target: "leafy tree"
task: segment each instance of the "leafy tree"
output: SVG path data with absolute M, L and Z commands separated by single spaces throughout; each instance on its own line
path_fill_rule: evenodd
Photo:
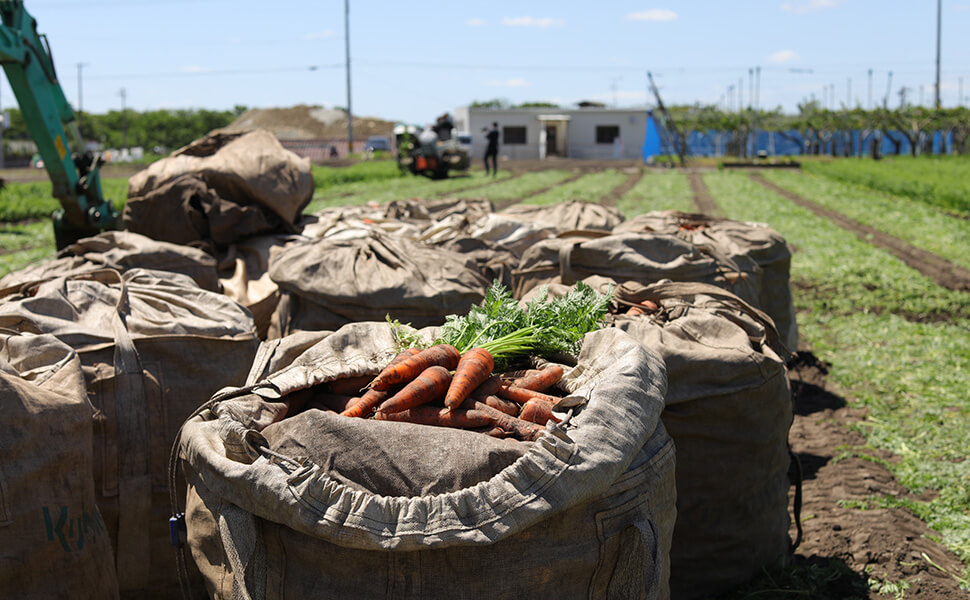
M 469 106 L 472 108 L 499 109 L 506 109 L 510 107 L 510 103 L 508 100 L 496 98 L 494 99 L 482 101 L 478 100 L 472 102 Z

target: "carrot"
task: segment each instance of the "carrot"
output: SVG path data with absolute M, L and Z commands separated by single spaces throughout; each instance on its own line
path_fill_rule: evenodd
M 648 299 L 646 299 L 640 302 L 640 306 L 647 311 L 656 311 L 659 309 L 659 305 L 655 302 Z
M 552 405 L 546 401 L 538 399 L 531 399 L 523 405 L 518 417 L 523 420 L 539 424 L 544 425 L 550 420 L 558 423 L 561 420 L 555 416 L 552 411 Z
M 402 411 L 391 413 L 377 412 L 377 420 L 400 421 L 428 425 L 459 428 L 476 428 L 492 425 L 491 417 L 479 411 L 458 409 L 454 410 L 431 405 L 420 405 Z
M 508 415 L 513 416 L 518 416 L 521 408 L 516 404 L 507 400 L 502 399 L 495 395 L 490 395 L 483 397 L 479 397 L 475 392 L 458 407 L 460 409 L 473 409 L 477 403 L 484 404 Z
M 498 376 L 492 375 L 482 383 L 469 395 L 469 399 L 473 399 L 477 401 L 483 401 L 487 397 L 496 394 L 502 385 L 502 379 Z
M 357 394 L 373 379 L 373 375 L 363 375 L 334 380 L 329 383 L 330 391 L 335 394 L 352 396 Z
M 632 316 L 637 316 L 642 315 L 647 313 L 641 306 L 637 305 L 633 305 L 627 310 L 626 314 Z
M 498 393 L 500 397 L 520 404 L 524 404 L 531 399 L 536 398 L 548 401 L 552 406 L 556 406 L 561 399 L 544 393 L 521 388 L 511 385 L 503 385 L 500 389 Z
M 450 409 L 427 405 L 421 405 L 396 413 L 377 413 L 377 420 L 400 421 L 428 425 L 474 429 L 490 426 L 512 434 L 516 437 L 528 441 L 533 441 L 539 437 L 544 429 L 536 424 L 527 422 L 505 414 L 478 402 L 473 409 Z
M 427 367 L 421 374 L 395 394 L 383 402 L 377 409 L 377 414 L 398 412 L 431 402 L 444 396 L 452 380 L 452 376 L 448 369 L 438 365 Z
M 368 389 L 363 395 L 358 398 L 352 399 L 340 415 L 359 418 L 368 417 L 373 411 L 378 406 L 390 396 L 390 391 L 380 391 L 372 389 Z M 410 348 L 398 354 L 385 368 L 386 369 L 397 365 L 406 359 L 419 353 L 420 349 Z
M 557 365 L 550 365 L 540 370 L 530 370 L 524 376 L 517 379 L 512 383 L 515 387 L 540 392 L 547 390 L 557 383 L 562 377 L 564 373 L 563 368 Z
M 454 376 L 445 396 L 444 405 L 449 408 L 456 408 L 481 384 L 491 376 L 494 365 L 494 361 L 490 352 L 483 348 L 472 348 L 464 353 L 456 367 Z
M 440 344 L 426 349 L 406 358 L 399 363 L 387 367 L 371 382 L 370 387 L 377 390 L 387 390 L 397 385 L 405 383 L 414 379 L 431 366 L 441 366 L 448 370 L 452 370 L 456 368 L 461 356 L 457 349 L 453 346 L 448 344 Z

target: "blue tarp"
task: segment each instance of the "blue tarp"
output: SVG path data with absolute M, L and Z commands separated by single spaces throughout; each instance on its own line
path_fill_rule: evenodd
M 769 156 L 791 156 L 803 154 L 806 148 L 802 134 L 797 130 L 781 132 L 759 131 L 751 134 L 747 142 L 747 156 L 754 156 L 763 149 Z M 724 131 L 693 131 L 687 134 L 687 155 L 712 157 L 729 155 L 728 145 L 733 139 L 732 133 Z M 823 144 L 822 154 L 831 154 L 834 148 L 837 155 L 844 155 L 848 143 L 850 155 L 871 154 L 872 133 L 863 137 L 861 131 L 853 130 L 847 138 L 836 134 Z M 890 131 L 882 133 L 881 150 L 882 155 L 911 154 L 910 142 L 900 131 Z M 660 139 L 652 114 L 648 113 L 646 133 L 643 148 L 643 158 L 646 163 L 651 157 L 662 154 Z M 953 146 L 952 133 L 937 131 L 932 133 L 932 154 L 944 154 L 950 152 Z M 731 148 L 730 155 L 736 154 L 736 148 Z
M 661 146 L 661 142 L 657 126 L 654 120 L 652 112 L 648 112 L 648 117 L 646 121 L 646 131 L 644 141 L 642 148 L 642 154 L 644 162 L 650 162 L 650 158 L 662 154 Z

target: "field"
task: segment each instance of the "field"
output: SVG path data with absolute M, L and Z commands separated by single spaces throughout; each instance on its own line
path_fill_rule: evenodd
M 393 163 L 374 161 L 343 168 L 315 168 L 316 192 L 307 213 L 334 206 L 422 197 L 485 197 L 500 207 L 519 202 L 546 204 L 576 199 L 613 205 L 629 217 L 652 210 L 707 211 L 732 219 L 766 223 L 784 236 L 793 250 L 791 273 L 802 345 L 798 362 L 791 368 L 796 417 L 789 440 L 803 468 L 803 539 L 790 567 L 766 574 L 729 598 L 966 598 L 970 583 L 970 466 L 967 441 L 970 437 L 970 192 L 965 175 L 970 167 L 967 158 L 899 159 L 876 162 L 852 159 L 813 163 L 803 171 L 663 170 L 558 163 L 552 170 L 507 163 L 495 179 L 473 169 L 468 176 L 439 181 L 399 176 Z M 55 254 L 47 215 L 56 207 L 43 183 L 9 183 L 0 194 L 0 275 Z M 108 178 L 104 186 L 121 205 L 125 178 Z

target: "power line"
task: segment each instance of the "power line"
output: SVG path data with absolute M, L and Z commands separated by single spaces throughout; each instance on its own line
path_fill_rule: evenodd
M 120 79 L 141 79 L 186 77 L 263 74 L 314 71 L 324 69 L 333 69 L 344 68 L 343 64 L 336 63 L 325 65 L 312 65 L 300 67 L 291 67 L 252 69 L 199 70 L 170 72 L 117 74 L 94 76 L 88 76 L 89 79 L 103 80 Z

